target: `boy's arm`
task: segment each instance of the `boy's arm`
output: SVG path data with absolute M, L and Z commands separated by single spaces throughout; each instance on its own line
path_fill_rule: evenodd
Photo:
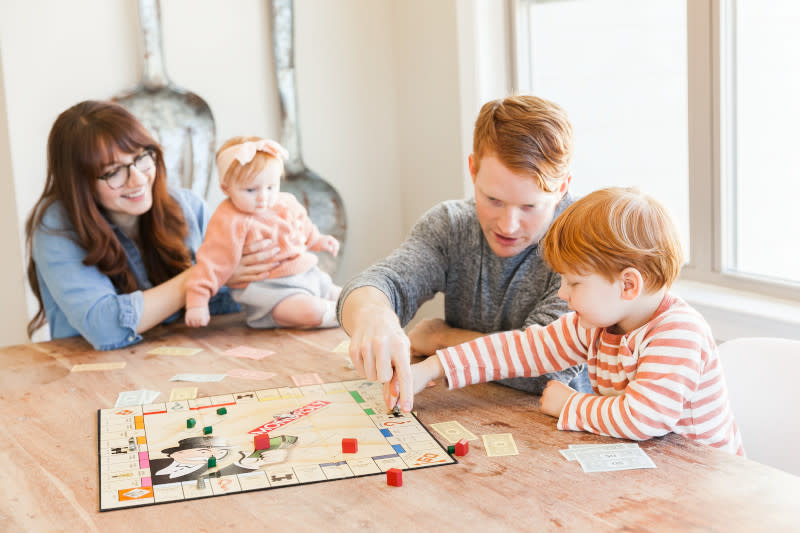
M 411 379 L 412 389 L 411 393 L 412 397 L 426 388 L 430 382 L 440 379 L 444 376 L 444 370 L 437 356 L 433 355 L 420 362 L 411 365 Z M 384 385 L 384 399 L 388 407 L 397 404 L 398 390 L 397 378 L 393 378 L 392 380 Z
M 534 325 L 522 331 L 517 330 L 484 336 L 469 342 L 436 351 L 450 388 L 458 388 L 471 384 L 497 380 L 510 377 L 531 377 L 564 369 L 586 361 L 587 351 L 586 335 L 578 325 L 577 315 L 571 313 L 544 327 Z
M 707 399 L 709 420 L 695 420 L 698 430 L 704 426 L 710 432 L 725 421 L 715 421 L 713 403 L 718 401 L 723 392 L 715 383 L 723 378 L 716 358 L 712 363 L 715 368 L 707 368 L 703 377 L 703 355 L 708 345 L 703 332 L 684 329 L 693 325 L 685 323 L 654 328 L 656 333 L 638 341 L 647 346 L 639 349 L 638 357 L 629 356 L 630 361 L 620 360 L 621 365 L 635 367 L 634 377 L 619 395 L 601 395 L 574 393 L 567 399 L 559 416 L 557 429 L 583 431 L 620 438 L 643 440 L 673 432 L 683 415 L 684 405 L 692 399 L 696 401 L 701 378 L 706 382 L 701 385 L 712 392 Z M 613 382 L 600 379 L 598 386 L 613 388 Z

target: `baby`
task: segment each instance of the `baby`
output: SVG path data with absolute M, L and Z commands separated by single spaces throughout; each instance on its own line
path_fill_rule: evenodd
M 279 262 L 263 280 L 241 285 L 231 286 L 233 298 L 243 306 L 248 326 L 256 328 L 297 327 L 337 327 L 335 303 L 341 289 L 333 283 L 329 275 L 317 267 L 318 258 L 308 250 L 325 251 L 336 257 L 340 243 L 332 236 L 322 235 L 309 218 L 305 209 L 290 193 L 280 193 L 280 180 L 284 170 L 283 162 L 289 154 L 276 142 L 256 137 L 234 137 L 223 144 L 217 153 L 218 172 L 222 190 L 228 198 L 221 203 L 210 219 L 204 240 L 197 253 L 197 261 L 190 274 L 186 286 L 186 324 L 192 327 L 206 326 L 209 321 L 208 300 L 228 281 L 249 242 L 269 239 L 279 247 L 278 255 L 269 260 Z

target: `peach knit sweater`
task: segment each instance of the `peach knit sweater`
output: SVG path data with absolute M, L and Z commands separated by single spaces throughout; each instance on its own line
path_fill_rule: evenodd
M 252 241 L 269 238 L 280 247 L 280 253 L 269 261 L 281 261 L 280 265 L 269 271 L 265 278 L 278 278 L 306 272 L 317 264 L 318 258 L 307 250 L 320 250 L 323 242 L 322 235 L 309 218 L 305 209 L 291 194 L 283 192 L 273 207 L 264 213 L 246 214 L 239 211 L 228 198 L 222 202 L 211 217 L 203 242 L 197 253 L 197 263 L 187 283 L 186 308 L 207 305 L 209 300 L 228 280 L 241 259 L 243 249 Z M 239 284 L 231 288 L 244 288 L 248 284 Z

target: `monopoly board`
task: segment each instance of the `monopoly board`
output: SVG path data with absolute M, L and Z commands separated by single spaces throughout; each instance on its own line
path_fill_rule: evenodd
M 381 384 L 358 380 L 336 383 L 251 391 L 198 399 L 98 410 L 99 490 L 100 510 L 104 511 L 325 481 L 383 473 L 390 468 L 409 469 L 457 463 L 413 415 L 388 413 L 383 401 Z M 357 438 L 357 452 L 343 453 L 342 438 Z

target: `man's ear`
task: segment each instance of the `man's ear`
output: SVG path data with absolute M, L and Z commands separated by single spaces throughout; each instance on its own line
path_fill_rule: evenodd
M 621 297 L 626 300 L 633 300 L 644 292 L 644 283 L 642 275 L 636 268 L 628 267 L 621 272 L 619 278 L 622 283 L 622 288 Z
M 468 157 L 468 165 L 473 184 L 475 184 L 476 180 L 477 172 L 477 168 L 474 153 L 471 153 Z
M 564 180 L 561 184 L 558 190 L 558 192 L 561 198 L 565 196 L 568 191 L 572 178 L 572 174 L 569 174 Z

